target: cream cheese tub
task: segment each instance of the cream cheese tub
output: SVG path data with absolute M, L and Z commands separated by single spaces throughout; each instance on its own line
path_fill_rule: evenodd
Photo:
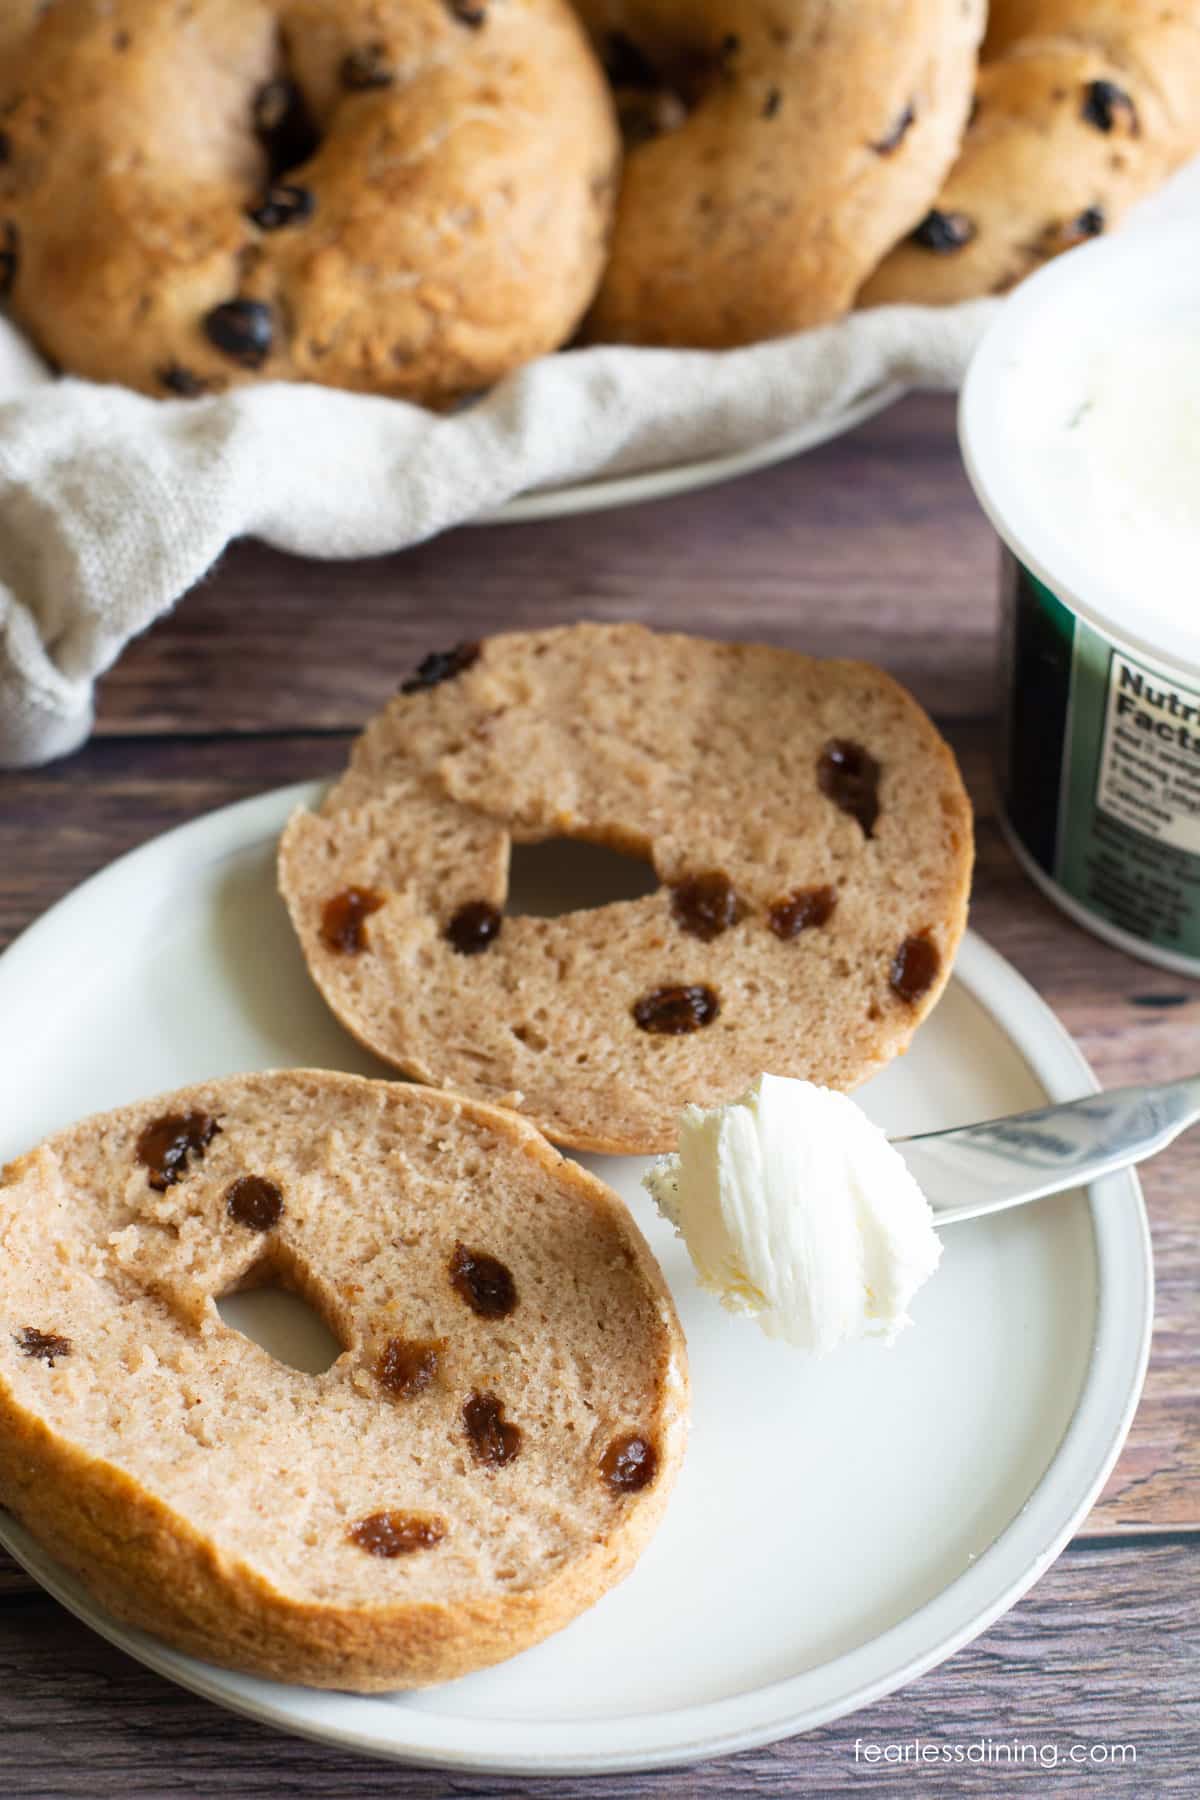
M 1002 817 L 1014 849 L 1032 878 L 1080 923 L 1139 957 L 1200 978 L 1200 230 L 1194 226 L 1134 234 L 1074 251 L 1032 278 L 1005 304 L 969 369 L 960 404 L 960 442 L 974 490 L 1002 540 L 1002 735 L 998 773 Z

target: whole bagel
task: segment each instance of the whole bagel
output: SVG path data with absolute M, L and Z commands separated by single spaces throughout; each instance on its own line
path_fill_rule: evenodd
M 1200 5 L 1148 5 L 1142 0 L 994 0 L 973 113 L 959 158 L 934 206 L 912 234 L 886 258 L 859 296 L 863 305 L 897 302 L 948 303 L 1007 290 L 1047 259 L 1116 225 L 1127 211 L 1200 146 Z
M 59 0 L 40 18 L 6 82 L 0 213 L 12 310 L 47 355 L 68 371 L 162 395 L 190 396 L 258 378 L 310 381 L 441 405 L 478 390 L 571 336 L 594 291 L 606 252 L 619 143 L 604 77 L 566 0 L 178 0 Z
M 631 132 L 609 265 L 587 327 L 593 339 L 721 348 L 776 336 L 835 319 L 851 305 L 860 285 L 885 252 L 924 215 L 957 151 L 969 105 L 984 9 L 982 0 L 839 0 L 581 0 L 580 10 L 605 57 Z

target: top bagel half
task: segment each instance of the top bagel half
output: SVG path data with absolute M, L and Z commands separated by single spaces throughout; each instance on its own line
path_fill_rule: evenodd
M 645 1153 L 675 1148 L 680 1108 L 732 1099 L 763 1069 L 851 1090 L 903 1050 L 945 986 L 965 923 L 972 857 L 971 808 L 952 754 L 914 700 L 877 668 L 816 660 L 780 648 L 722 643 L 624 625 L 580 625 L 500 635 L 429 656 L 355 744 L 349 768 L 315 812 L 297 811 L 280 842 L 279 881 L 312 976 L 336 1015 L 365 1046 L 417 1079 L 520 1110 L 557 1142 L 592 1151 Z M 655 891 L 548 914 L 509 904 L 512 848 L 559 838 L 615 850 L 641 861 Z

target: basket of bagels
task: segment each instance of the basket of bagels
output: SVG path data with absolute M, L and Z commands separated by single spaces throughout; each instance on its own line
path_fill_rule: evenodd
M 406 0 L 104 0 L 15 0 L 0 30 L 0 279 L 12 318 L 56 369 L 164 397 L 195 397 L 272 379 L 315 383 L 453 409 L 529 361 L 576 342 L 729 349 L 827 324 L 856 309 L 900 302 L 938 305 L 1005 292 L 1050 256 L 1117 226 L 1126 210 L 1200 146 L 1200 27 L 1192 9 L 1089 0 L 848 0 Z

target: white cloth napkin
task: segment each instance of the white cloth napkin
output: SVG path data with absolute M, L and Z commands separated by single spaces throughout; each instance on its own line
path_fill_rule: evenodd
M 75 380 L 53 380 L 19 334 L 0 320 L 0 766 L 35 765 L 74 750 L 91 731 L 94 683 L 130 640 L 181 599 L 236 536 L 255 536 L 290 553 L 342 559 L 392 552 L 480 514 L 520 492 L 714 457 L 765 443 L 799 426 L 833 418 L 886 384 L 954 388 L 997 301 L 984 300 L 949 309 L 886 307 L 789 339 L 718 354 L 599 347 L 546 358 L 521 370 L 469 411 L 441 418 L 404 403 L 299 385 L 268 384 L 209 399 L 164 402 Z M 1200 215 L 1200 167 L 1197 161 L 1140 208 L 1129 232 Z
M 0 766 L 31 765 L 68 753 L 91 731 L 94 683 L 130 640 L 181 599 L 235 537 L 254 536 L 286 551 L 319 559 L 390 553 L 486 511 L 519 492 L 723 455 L 768 441 L 800 425 L 833 417 L 886 384 L 954 387 L 995 303 L 984 301 L 942 312 L 912 307 L 879 309 L 797 337 L 721 354 L 596 347 L 547 357 L 519 371 L 471 409 L 445 418 L 401 402 L 294 384 L 266 384 L 207 399 L 168 402 L 72 379 L 52 380 L 12 326 L 0 325 Z

